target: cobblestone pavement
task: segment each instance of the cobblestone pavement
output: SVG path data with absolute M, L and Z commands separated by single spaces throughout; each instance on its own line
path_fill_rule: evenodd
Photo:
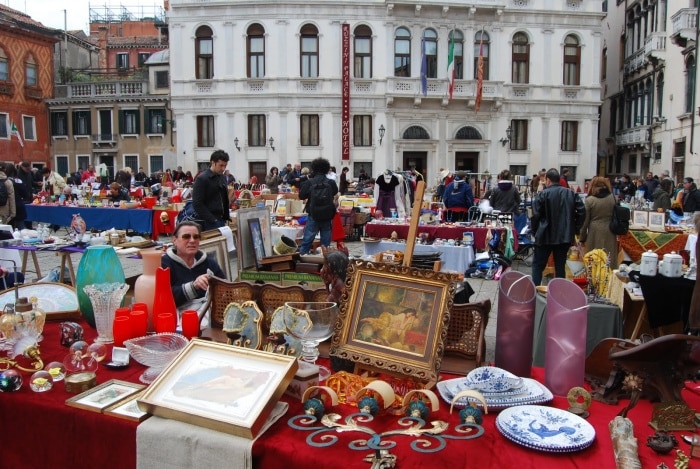
M 470 300 L 474 302 L 490 298 L 492 306 L 486 331 L 487 350 L 486 357 L 487 362 L 492 362 L 494 358 L 494 352 L 497 318 L 498 282 L 493 280 L 475 279 L 467 279 L 475 293 Z M 47 275 L 52 269 L 60 267 L 61 256 L 51 251 L 37 251 L 37 257 L 42 276 Z M 142 271 L 142 263 L 140 259 L 132 258 L 126 255 L 119 255 L 120 260 L 127 278 L 139 275 Z M 347 245 L 351 255 L 359 257 L 363 255 L 363 247 L 361 242 L 348 242 Z M 29 255 L 26 272 L 27 282 L 37 281 L 37 272 Z M 76 274 L 82 254 L 74 252 L 71 256 Z M 530 268 L 516 261 L 512 267 L 530 275 Z M 237 273 L 237 262 L 235 253 L 231 253 L 230 257 L 231 267 L 231 272 Z M 158 241 L 166 243 L 171 241 L 171 237 L 162 236 Z

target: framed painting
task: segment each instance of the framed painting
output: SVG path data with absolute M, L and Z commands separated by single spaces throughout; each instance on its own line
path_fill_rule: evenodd
M 75 289 L 71 286 L 60 283 L 46 282 L 48 283 L 29 283 L 18 286 L 17 294 L 21 297 L 36 297 L 38 307 L 44 310 L 47 321 L 54 320 L 60 320 L 77 318 L 81 317 L 77 295 Z M 14 287 L 0 292 L 0 310 L 4 309 L 6 304 L 10 303 L 14 304 L 16 300 L 16 293 Z
M 214 258 L 222 269 L 226 277 L 226 280 L 231 280 L 232 276 L 225 236 L 218 235 L 220 236 L 204 239 L 204 237 L 200 243 L 200 249 L 208 255 Z
M 119 402 L 105 409 L 104 414 L 132 421 L 140 422 L 149 417 L 149 414 L 138 407 L 137 398 L 141 395 L 140 391 Z
M 258 435 L 275 405 L 293 378 L 298 367 L 296 358 L 280 354 L 275 354 L 217 343 L 194 339 L 157 378 L 138 399 L 139 408 L 153 415 L 169 418 L 252 439 Z
M 265 248 L 259 219 L 249 219 L 248 222 L 250 233 L 251 240 L 253 251 L 255 255 L 256 265 L 259 270 L 262 266 L 262 259 L 266 256 L 266 252 Z
M 666 214 L 663 212 L 649 212 L 648 226 L 649 230 L 654 231 L 661 232 L 665 232 L 665 228 Z
M 331 355 L 350 360 L 358 365 L 384 370 L 396 374 L 411 377 L 424 382 L 435 382 L 438 378 L 449 318 L 447 313 L 451 307 L 458 275 L 403 266 L 356 261 L 349 266 L 347 282 L 348 301 L 341 303 L 330 350 Z
M 238 228 L 237 233 L 238 237 L 238 241 L 237 245 L 243 247 L 252 245 L 252 237 L 248 220 L 255 219 L 259 220 L 260 224 L 260 230 L 262 234 L 263 244 L 266 253 L 272 253 L 272 234 L 269 208 L 263 206 L 254 208 L 240 209 L 236 211 L 238 222 Z M 245 270 L 255 268 L 257 264 L 255 252 L 251 249 L 246 249 L 242 248 L 238 250 L 238 271 Z
M 636 228 L 643 229 L 647 229 L 649 220 L 649 212 L 644 210 L 634 210 L 632 213 L 632 225 Z
M 145 387 L 144 385 L 113 379 L 66 400 L 67 405 L 96 412 L 102 412 L 109 407 L 139 392 Z

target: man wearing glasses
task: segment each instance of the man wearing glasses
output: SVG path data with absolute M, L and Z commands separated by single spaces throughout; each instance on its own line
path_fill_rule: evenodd
M 202 221 L 202 228 L 206 231 L 223 227 L 230 218 L 229 213 L 229 209 L 227 185 L 223 175 L 226 169 L 229 159 L 229 155 L 222 150 L 215 150 L 210 157 L 210 167 L 199 175 L 194 182 L 192 201 L 194 210 L 197 215 L 197 219 Z
M 696 185 L 692 177 L 685 177 L 683 180 L 683 191 L 682 202 L 683 212 L 692 213 L 700 210 L 700 190 L 699 192 Z
M 161 268 L 170 267 L 170 281 L 175 302 L 179 313 L 187 309 L 199 310 L 205 306 L 210 275 L 225 279 L 225 274 L 214 258 L 209 256 L 199 249 L 202 229 L 200 225 L 191 221 L 183 221 L 176 227 L 173 237 L 173 246 L 168 249 L 161 260 Z

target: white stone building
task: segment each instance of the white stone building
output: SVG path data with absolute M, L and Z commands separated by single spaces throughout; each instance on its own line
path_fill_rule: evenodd
M 633 177 L 643 176 L 648 172 L 659 175 L 668 169 L 677 183 L 685 176 L 700 177 L 698 99 L 697 72 L 696 68 L 697 8 L 689 8 L 693 2 L 674 0 L 639 0 L 607 4 L 607 15 L 603 22 L 602 82 L 604 103 L 601 115 L 599 153 L 605 160 L 603 167 L 607 175 L 628 174 Z
M 177 164 L 187 167 L 206 164 L 213 149 L 225 149 L 232 158 L 229 168 L 241 181 L 255 174 L 259 181 L 272 166 L 282 167 L 289 162 L 307 163 L 321 155 L 337 167 L 349 166 L 355 178 L 363 166 L 372 176 L 388 169 L 416 167 L 424 173 L 429 185 L 434 184 L 441 168 L 495 173 L 509 167 L 515 174 L 531 175 L 543 167 L 571 167 L 575 185 L 596 174 L 600 101 L 601 3 L 580 1 L 522 0 L 506 2 L 410 1 L 301 1 L 169 0 L 171 102 L 177 129 Z M 452 100 L 448 98 L 448 55 L 453 34 L 456 78 Z M 475 107 L 479 50 L 484 56 L 483 98 L 477 114 Z M 347 76 L 343 74 L 343 24 L 348 28 Z M 343 77 L 349 82 L 349 115 L 343 116 Z M 349 128 L 347 147 L 343 147 L 343 128 Z M 422 69 L 427 77 L 424 94 L 421 81 Z M 340 160 L 345 151 L 350 160 Z

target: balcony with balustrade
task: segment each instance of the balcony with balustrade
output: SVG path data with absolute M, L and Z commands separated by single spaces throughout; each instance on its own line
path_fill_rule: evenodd
M 689 41 L 695 41 L 696 36 L 697 18 L 697 8 L 682 8 L 671 17 L 672 27 L 671 40 L 677 45 L 684 48 L 687 46 Z
M 649 139 L 650 125 L 639 125 L 632 128 L 624 129 L 618 132 L 616 136 L 616 145 L 619 147 L 642 147 L 649 143 Z

